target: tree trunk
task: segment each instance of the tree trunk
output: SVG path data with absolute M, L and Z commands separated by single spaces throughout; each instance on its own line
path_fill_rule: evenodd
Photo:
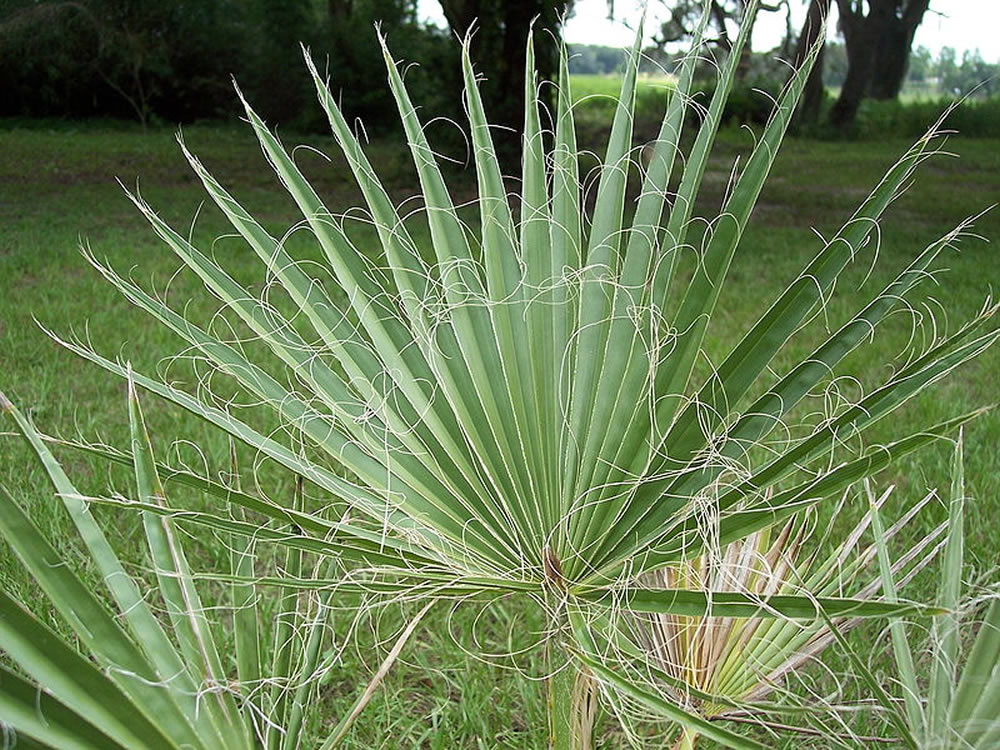
M 843 33 L 848 61 L 848 71 L 839 96 L 830 112 L 830 121 L 835 127 L 844 128 L 853 123 L 862 99 L 866 96 L 871 79 L 875 37 L 873 33 L 874 25 L 867 23 L 868 19 L 852 10 L 850 0 L 837 0 L 840 13 L 840 27 Z
M 831 111 L 831 124 L 843 128 L 853 123 L 862 98 L 869 96 L 880 99 L 893 99 L 897 97 L 904 81 L 913 37 L 929 4 L 929 0 L 869 0 L 869 13 L 863 16 L 860 5 L 850 0 L 837 0 L 841 27 L 844 34 L 848 60 L 848 73 L 840 96 Z
M 450 30 L 463 38 L 471 28 L 476 29 L 472 38 L 471 54 L 477 70 L 485 77 L 481 90 L 490 123 L 500 126 L 492 131 L 503 169 L 508 174 L 519 173 L 520 135 L 523 129 L 524 111 L 524 73 L 527 36 L 534 20 L 536 68 L 540 82 L 554 79 L 558 66 L 558 52 L 552 37 L 560 38 L 562 15 L 568 4 L 568 0 L 511 2 L 501 2 L 497 0 L 440 0 Z M 551 106 L 552 87 L 546 86 L 539 92 L 543 105 Z
M 797 70 L 805 61 L 811 48 L 821 37 L 826 27 L 824 21 L 828 15 L 831 7 L 831 0 L 811 0 L 797 45 L 793 61 L 794 66 Z M 823 69 L 825 45 L 820 48 L 816 62 L 806 83 L 799 106 L 798 119 L 804 123 L 814 123 L 818 121 L 824 93 Z

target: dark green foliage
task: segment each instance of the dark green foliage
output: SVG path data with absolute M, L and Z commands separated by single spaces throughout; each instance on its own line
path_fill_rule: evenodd
M 339 97 L 340 105 L 348 115 L 361 119 L 369 132 L 379 132 L 398 127 L 395 105 L 385 86 L 385 67 L 375 31 L 376 24 L 388 38 L 393 48 L 402 51 L 406 63 L 418 63 L 407 70 L 407 83 L 429 115 L 459 119 L 462 115 L 458 93 L 461 89 L 459 47 L 447 31 L 418 24 L 416 0 L 357 0 L 348 3 L 332 0 L 324 56 L 313 53 L 321 72 L 326 62 L 332 89 Z M 318 125 L 326 129 L 326 119 L 317 108 Z
M 0 114 L 23 116 L 109 116 L 132 117 L 145 124 L 154 118 L 185 120 L 215 116 L 230 107 L 229 75 L 241 72 L 241 53 L 247 43 L 242 4 L 234 0 L 158 3 L 129 0 L 95 0 L 34 2 L 7 0 L 0 12 L 0 85 L 6 93 L 0 105 Z
M 312 95 L 310 82 L 302 72 L 300 42 L 308 45 L 321 68 L 328 61 L 334 89 L 352 92 L 343 104 L 346 114 L 364 119 L 368 127 L 378 129 L 394 109 L 388 93 L 375 24 L 421 68 L 410 73 L 409 82 L 418 98 L 435 114 L 458 117 L 458 47 L 444 31 L 418 23 L 415 0 L 252 0 L 161 0 L 0 0 L 0 117 L 116 117 L 136 119 L 145 125 L 152 121 L 187 122 L 236 115 L 231 83 L 233 77 L 263 115 L 288 127 L 326 127 Z
M 861 137 L 873 138 L 888 134 L 909 138 L 920 131 L 920 123 L 929 121 L 937 117 L 952 101 L 947 98 L 907 102 L 897 101 L 867 101 L 862 104 L 856 124 L 856 134 Z M 995 96 L 988 99 L 967 99 L 958 104 L 945 122 L 945 126 L 956 131 L 966 137 L 997 137 L 1000 133 L 1000 97 Z
M 571 74 L 593 74 L 604 75 L 622 72 L 626 57 L 625 49 L 598 45 L 570 44 L 569 49 L 569 70 Z

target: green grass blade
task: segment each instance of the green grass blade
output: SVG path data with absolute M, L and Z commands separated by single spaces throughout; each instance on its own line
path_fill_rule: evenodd
M 379 667 L 376 673 L 352 706 L 350 711 L 345 715 L 321 746 L 319 750 L 331 750 L 339 745 L 345 737 L 351 726 L 371 700 L 379 686 L 392 667 L 404 647 L 424 616 L 434 604 L 433 600 L 425 605 L 408 623 Z

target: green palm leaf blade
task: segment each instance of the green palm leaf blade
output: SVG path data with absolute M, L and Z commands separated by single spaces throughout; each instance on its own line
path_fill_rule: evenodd
M 759 0 L 752 0 L 744 10 L 744 21 L 716 83 L 716 88 L 685 162 L 682 178 L 670 211 L 662 242 L 666 250 L 665 260 L 657 265 L 652 281 L 650 297 L 652 304 L 663 310 L 666 306 L 667 295 L 670 291 L 678 253 L 685 245 L 693 211 L 717 132 L 722 122 L 723 111 L 736 77 L 741 54 L 748 43 L 750 33 L 759 8 Z M 703 30 L 707 20 L 703 17 L 699 23 Z M 691 56 L 697 54 L 698 50 L 692 47 Z M 703 13 L 711 12 L 707 4 Z
M 748 220 L 778 151 L 820 49 L 818 43 L 811 50 L 803 65 L 795 71 L 778 100 L 767 125 L 723 207 L 722 211 L 709 230 L 707 244 L 701 254 L 697 268 L 685 292 L 672 325 L 677 334 L 671 354 L 658 369 L 656 375 L 657 392 L 669 396 L 657 407 L 655 438 L 664 433 L 682 402 L 673 395 L 684 393 L 711 317 L 722 291 L 731 262 Z
M 928 247 L 876 297 L 808 356 L 795 366 L 763 395 L 750 405 L 732 428 L 725 433 L 725 441 L 719 449 L 719 460 L 684 472 L 678 478 L 660 480 L 666 495 L 691 496 L 706 486 L 724 470 L 726 460 L 743 460 L 746 455 L 746 447 L 759 441 L 780 424 L 781 417 L 786 414 L 819 383 L 830 374 L 838 363 L 866 339 L 871 337 L 876 327 L 901 305 L 905 295 L 930 276 L 930 270 L 935 258 L 969 225 L 963 224 Z M 648 485 L 651 490 L 655 482 Z
M 574 502 L 579 495 L 580 484 L 591 472 L 589 468 L 595 460 L 593 440 L 589 439 L 598 392 L 601 363 L 606 359 L 612 301 L 621 262 L 620 253 L 626 185 L 631 163 L 633 114 L 636 94 L 636 84 L 643 31 L 641 22 L 629 54 L 597 188 L 597 195 L 585 251 L 580 271 L 578 320 L 574 346 L 573 374 L 568 413 L 565 424 L 570 436 L 563 443 L 566 452 L 563 488 Z M 582 520 L 578 512 L 570 520 L 570 535 L 575 537 L 574 526 Z
M 425 354 L 434 372 L 429 381 L 436 381 L 455 411 L 447 409 L 441 399 L 431 398 L 422 402 L 410 397 L 428 425 L 431 441 L 440 441 L 464 470 L 468 480 L 475 472 L 504 464 L 496 452 L 495 441 L 480 429 L 487 422 L 479 400 L 470 397 L 476 390 L 462 362 L 454 332 L 449 324 L 428 327 L 426 309 L 431 303 L 428 290 L 431 272 L 424 264 L 409 233 L 333 99 L 328 87 L 320 78 L 308 54 L 307 63 L 335 136 L 349 163 L 368 204 L 400 293 L 400 300 L 407 313 L 417 344 Z M 488 511 L 495 534 L 509 538 L 510 521 L 503 508 L 494 507 Z M 463 435 L 475 451 L 467 458 L 455 441 Z M 480 484 L 472 495 L 489 496 L 493 491 Z M 485 480 L 489 484 L 506 481 L 503 472 Z M 505 483 L 496 492 L 512 492 L 511 486 Z M 478 460 L 478 456 L 486 456 L 484 468 Z
M 450 322 L 454 330 L 460 356 L 469 376 L 462 379 L 466 410 L 474 401 L 481 416 L 467 422 L 467 427 L 482 425 L 489 429 L 478 442 L 480 459 L 507 500 L 504 508 L 523 538 L 530 538 L 527 510 L 532 504 L 530 482 L 519 444 L 510 396 L 498 387 L 503 381 L 493 375 L 505 372 L 478 261 L 473 257 L 468 240 L 432 151 L 428 143 L 395 63 L 382 39 L 391 90 L 395 98 L 417 172 L 426 206 L 428 223 L 439 266 L 440 282 L 449 306 Z M 520 556 L 541 567 L 540 549 L 525 545 L 519 551 Z
M 649 389 L 650 359 L 656 356 L 652 346 L 653 311 L 644 311 L 646 283 L 653 273 L 652 264 L 664 263 L 674 248 L 659 246 L 660 222 L 666 199 L 666 189 L 678 152 L 696 60 L 694 52 L 700 45 L 708 14 L 707 5 L 692 42 L 692 52 L 682 61 L 680 74 L 668 104 L 642 185 L 637 207 L 628 234 L 620 281 L 614 288 L 606 354 L 600 364 L 600 381 L 592 421 L 608 428 L 589 432 L 584 454 L 596 452 L 597 459 L 578 480 L 578 487 L 601 487 L 620 462 L 618 456 L 632 456 L 648 438 L 647 404 L 634 396 Z M 593 524 L 616 513 L 614 497 L 605 497 L 600 505 L 585 503 L 583 508 L 574 512 L 577 532 L 573 545 L 579 545 Z M 576 558 L 570 561 L 569 569 L 574 569 Z M 633 317 L 640 310 L 638 322 Z
M 361 382 L 375 393 L 385 392 L 386 386 L 378 387 L 376 383 L 389 377 L 400 386 L 401 395 L 394 394 L 382 401 L 400 404 L 406 411 L 392 420 L 391 439 L 409 441 L 409 450 L 419 455 L 433 457 L 436 464 L 442 467 L 442 479 L 458 486 L 465 498 L 475 498 L 484 493 L 467 458 L 440 421 L 432 424 L 435 429 L 425 429 L 422 413 L 430 404 L 421 384 L 433 382 L 434 378 L 418 347 L 413 347 L 414 335 L 391 310 L 394 306 L 394 292 L 365 272 L 367 264 L 282 147 L 249 105 L 244 102 L 248 116 L 265 152 L 319 240 L 340 283 L 379 355 L 385 363 L 380 371 L 371 361 L 360 375 Z M 345 366 L 351 375 L 352 361 L 345 361 Z M 407 399 L 413 399 L 413 405 L 407 404 Z M 444 450 L 437 446 L 443 442 Z M 450 419 L 447 426 L 454 426 Z
M 294 589 L 285 588 L 278 602 L 273 641 L 274 650 L 268 672 L 271 685 L 268 707 L 268 721 L 264 745 L 269 750 L 277 750 L 281 746 L 291 695 L 294 689 L 292 678 L 301 647 L 296 632 L 304 622 L 300 596 Z M 292 578 L 301 577 L 304 561 L 303 550 L 286 547 L 282 571 Z M 297 511 L 302 511 L 304 500 L 304 479 L 296 477 L 292 506 Z
M 568 52 L 564 44 L 560 46 L 560 66 L 554 141 L 551 157 L 551 220 L 549 230 L 549 245 L 551 249 L 551 274 L 553 289 L 551 313 L 552 325 L 553 385 L 557 420 L 560 425 L 566 416 L 564 406 L 571 392 L 572 364 L 575 360 L 573 335 L 577 321 L 577 305 L 570 302 L 576 287 L 573 280 L 581 265 L 582 233 L 581 188 L 570 76 L 568 66 Z M 566 430 L 560 429 L 558 446 L 559 460 L 563 462 L 570 442 L 575 438 Z M 557 481 L 561 482 L 563 466 L 555 467 Z
M 716 501 L 720 510 L 725 510 L 762 491 L 807 462 L 829 453 L 841 441 L 862 431 L 871 424 L 900 406 L 916 393 L 991 346 L 1000 336 L 1000 330 L 995 330 L 968 341 L 994 312 L 995 308 L 987 308 L 981 315 L 954 334 L 945 338 L 901 370 L 893 379 L 823 426 L 729 489 L 721 488 Z M 638 502 L 632 512 L 644 519 L 632 526 L 621 521 L 624 551 L 610 553 L 607 559 L 618 562 L 659 538 L 665 538 L 675 527 L 675 523 L 665 523 L 676 516 L 689 502 L 688 497 L 664 495 L 661 500 Z M 938 434 L 949 426 L 954 427 L 982 413 L 977 411 L 928 430 L 927 434 Z M 919 434 L 908 439 L 903 445 L 919 442 Z M 859 481 L 864 476 L 854 473 L 852 481 Z M 864 465 L 859 463 L 852 471 Z
M 843 464 L 814 479 L 775 494 L 769 499 L 752 504 L 746 509 L 722 515 L 718 527 L 718 543 L 727 544 L 781 521 L 819 502 L 876 473 L 901 457 L 949 434 L 982 414 L 982 410 L 978 410 L 882 446 L 876 446 L 860 458 Z M 666 534 L 664 539 L 670 539 L 662 548 L 654 549 L 647 559 L 648 564 L 656 566 L 702 553 L 706 544 L 703 531 L 696 522 L 688 520 Z M 719 510 L 724 511 L 730 507 L 730 500 L 724 494 L 719 502 Z
M 399 449 L 400 433 L 379 429 L 377 435 L 369 434 L 361 425 L 371 420 L 363 420 L 364 406 L 353 396 L 345 383 L 323 363 L 310 354 L 310 349 L 285 320 L 275 323 L 276 313 L 266 309 L 216 265 L 170 228 L 141 200 L 133 198 L 161 237 L 291 368 L 309 381 L 326 406 L 337 412 L 346 404 L 355 408 L 340 412 L 342 424 L 355 428 L 352 437 L 363 442 L 368 450 L 363 450 L 326 419 L 289 394 L 273 379 L 230 347 L 223 344 L 109 270 L 105 275 L 134 302 L 159 318 L 214 359 L 224 356 L 228 372 L 284 412 L 283 418 L 298 424 L 310 438 L 351 470 L 390 493 L 398 493 L 404 503 L 416 503 L 413 515 L 436 514 L 444 525 L 451 521 L 451 534 L 458 536 L 469 517 L 461 501 L 443 505 L 438 499 L 452 494 L 425 462 Z M 271 394 L 259 391 L 261 384 L 266 385 Z M 383 455 L 389 451 L 393 450 L 393 458 Z
M 230 534 L 229 571 L 234 576 L 249 579 L 245 582 L 234 582 L 230 588 L 236 657 L 236 673 L 240 691 L 250 709 L 244 712 L 248 732 L 259 737 L 255 713 L 263 708 L 255 692 L 262 679 L 261 631 L 262 625 L 261 602 L 257 585 L 253 582 L 256 566 L 256 542 L 253 534 Z M 230 437 L 229 442 L 230 464 L 230 481 L 235 484 L 234 493 L 243 494 L 240 490 L 240 476 L 235 443 Z M 245 521 L 247 517 L 244 506 L 229 504 L 229 517 L 235 521 Z M 162 465 L 154 462 L 153 467 L 161 481 L 165 481 Z M 206 486 L 213 489 L 230 489 L 219 483 L 206 481 Z M 223 497 L 230 497 L 232 493 L 224 493 Z
M 335 103 L 328 87 L 319 77 L 311 60 L 307 56 L 307 62 L 335 136 L 344 153 L 367 202 L 391 267 L 418 346 L 424 351 L 442 393 L 450 404 L 454 417 L 445 412 L 441 418 L 444 424 L 438 437 L 446 445 L 463 437 L 470 447 L 474 469 L 484 475 L 483 481 L 500 494 L 514 494 L 513 485 L 490 429 L 483 405 L 476 396 L 476 387 L 465 361 L 453 325 L 445 320 L 432 326 L 427 319 L 428 310 L 445 300 L 433 300 L 429 289 L 434 281 L 430 270 L 425 266 L 407 229 Z M 492 515 L 498 519 L 494 527 L 498 535 L 506 537 L 513 524 L 505 508 L 497 507 Z M 431 418 L 440 399 L 432 399 L 421 412 Z M 442 261 L 442 268 L 452 269 L 452 261 Z
M 964 523 L 965 489 L 963 435 L 960 431 L 955 445 L 949 503 L 948 535 L 943 557 L 941 576 L 939 583 L 937 603 L 950 612 L 935 619 L 932 626 L 931 641 L 936 645 L 928 696 L 927 724 L 929 736 L 933 738 L 945 737 L 949 710 L 953 700 L 959 651 L 959 610 L 962 588 L 962 571 L 964 556 Z
M 226 676 L 200 595 L 195 587 L 186 556 L 176 536 L 176 531 L 169 517 L 143 513 L 143 522 L 152 561 L 155 569 L 160 591 L 189 672 L 197 682 L 199 691 L 207 691 L 207 696 L 201 701 L 200 709 L 208 713 L 228 746 L 237 747 L 248 744 L 248 738 L 231 693 L 226 689 L 218 689 L 226 684 Z M 128 381 L 128 410 L 134 461 L 134 473 L 139 500 L 145 503 L 166 507 L 166 496 L 156 471 L 152 448 L 132 377 Z
M 900 193 L 920 162 L 926 159 L 934 135 L 932 131 L 919 140 L 887 173 L 880 183 L 847 224 L 834 236 L 735 347 L 677 419 L 664 441 L 672 465 L 682 465 L 704 446 L 718 422 L 744 395 L 788 339 L 833 288 L 841 272 L 867 242 L 879 218 Z M 965 222 L 929 248 L 883 295 L 895 295 L 905 292 L 904 285 L 916 283 L 941 250 L 956 239 L 971 222 Z M 895 300 L 895 296 L 886 296 L 886 301 Z
M 762 442 L 930 273 L 939 254 L 967 225 L 934 243 L 812 354 L 744 408 L 790 339 L 831 296 L 842 273 L 919 164 L 937 148 L 933 129 L 904 155 L 840 231 L 747 332 L 709 379 L 692 387 L 692 376 L 733 259 L 819 49 L 791 77 L 766 128 L 704 238 L 692 281 L 675 291 L 675 262 L 685 248 L 703 178 L 751 24 L 742 27 L 688 155 L 680 149 L 698 51 L 711 9 L 706 2 L 691 56 L 684 59 L 641 185 L 634 213 L 627 204 L 641 29 L 629 57 L 589 220 L 585 214 L 565 48 L 551 154 L 546 154 L 531 37 L 527 41 L 523 155 L 519 195 L 508 195 L 466 40 L 462 68 L 478 189 L 478 228 L 456 207 L 398 68 L 382 38 L 388 77 L 416 170 L 434 257 L 424 257 L 307 52 L 307 67 L 336 140 L 363 194 L 378 240 L 372 257 L 352 240 L 347 216 L 332 214 L 277 137 L 244 99 L 245 112 L 267 158 L 324 255 L 319 274 L 294 256 L 180 144 L 206 191 L 296 310 L 284 313 L 171 228 L 138 196 L 131 197 L 156 232 L 219 300 L 227 322 L 236 317 L 265 347 L 245 346 L 193 322 L 112 269 L 94 264 L 132 302 L 182 338 L 192 352 L 278 418 L 275 434 L 241 420 L 250 410 L 217 408 L 213 393 L 197 396 L 70 342 L 68 348 L 129 382 L 132 450 L 73 445 L 135 469 L 139 498 L 84 498 L 65 488 L 41 437 L 23 425 L 73 515 L 97 505 L 141 511 L 179 651 L 134 590 L 113 591 L 119 610 L 132 600 L 140 611 L 112 645 L 157 679 L 173 659 L 187 691 L 154 720 L 165 727 L 179 716 L 200 747 L 247 746 L 257 725 L 239 714 L 230 694 L 202 695 L 197 714 L 186 697 L 225 681 L 224 667 L 175 532 L 189 525 L 234 541 L 229 569 L 203 579 L 229 585 L 235 607 L 237 690 L 260 687 L 265 672 L 275 683 L 250 695 L 250 708 L 275 721 L 257 732 L 268 750 L 291 750 L 303 741 L 306 707 L 314 696 L 326 630 L 319 618 L 339 592 L 390 598 L 465 598 L 476 594 L 525 593 L 546 603 L 549 633 L 560 634 L 578 606 L 611 621 L 615 612 L 746 621 L 739 637 L 755 664 L 729 653 L 712 691 L 747 693 L 761 673 L 779 678 L 799 654 L 816 654 L 832 639 L 823 626 L 848 628 L 864 618 L 924 616 L 937 609 L 896 600 L 895 588 L 868 584 L 852 599 L 837 596 L 878 555 L 885 574 L 909 580 L 944 544 L 952 585 L 961 551 L 936 528 L 890 565 L 884 543 L 900 526 L 884 531 L 875 508 L 849 540 L 852 549 L 870 523 L 877 542 L 854 558 L 813 559 L 789 585 L 648 589 L 647 577 L 734 543 L 759 552 L 775 538 L 799 548 L 802 511 L 839 495 L 900 457 L 956 429 L 973 413 L 862 450 L 863 431 L 1000 338 L 986 323 L 997 308 L 990 306 L 957 332 L 934 341 L 869 394 L 780 444 Z M 295 500 L 281 503 L 155 461 L 135 394 L 136 385 L 177 405 L 297 475 Z M 759 746 L 668 700 L 635 674 L 642 655 L 630 650 L 621 670 L 576 631 L 576 646 L 549 641 L 580 660 L 569 667 L 604 683 L 608 694 L 621 696 L 730 747 Z M 305 480 L 359 511 L 360 519 L 333 522 L 303 509 Z M 279 598 L 270 665 L 263 665 L 258 591 Z M 160 483 L 192 486 L 218 507 L 197 511 L 169 506 Z M 955 638 L 943 634 L 942 689 L 954 681 Z M 995 707 L 993 691 L 965 706 L 973 725 Z M 278 575 L 254 563 L 257 550 L 283 555 Z M 91 542 L 106 578 L 120 568 L 111 552 Z M 675 200 L 666 194 L 677 161 L 685 163 Z M 49 558 L 44 542 L 31 559 L 36 569 Z M 51 589 L 75 584 L 41 573 Z M 85 537 L 100 529 L 74 516 Z M 697 512 L 702 501 L 713 511 L 711 525 Z M 995 727 L 977 724 L 980 744 Z M 112 632 L 97 612 L 86 615 Z
M 404 533 L 415 532 L 430 538 L 429 549 L 446 549 L 448 544 L 409 517 L 390 505 L 373 489 L 348 481 L 315 462 L 305 460 L 287 447 L 270 437 L 261 434 L 229 412 L 204 403 L 184 391 L 138 373 L 132 372 L 136 384 L 215 426 L 291 471 L 302 476 L 322 489 L 375 517 L 388 519 L 393 528 Z M 127 378 L 126 368 L 119 363 L 105 358 L 84 346 L 60 339 L 50 332 L 51 336 L 68 350 L 122 378 Z
M 614 449 L 613 458 L 602 461 L 603 466 L 618 467 L 618 476 L 658 475 L 668 466 L 665 458 L 670 446 L 660 444 L 684 397 L 684 392 L 710 318 L 720 294 L 725 276 L 747 220 L 775 156 L 808 75 L 817 50 L 813 50 L 805 65 L 794 74 L 780 99 L 769 123 L 724 208 L 708 235 L 707 247 L 671 325 L 671 331 L 679 331 L 668 346 L 669 354 L 662 362 L 655 364 L 648 378 L 653 385 L 654 402 L 640 411 L 652 411 L 654 426 L 636 430 L 630 437 L 611 444 Z M 608 516 L 614 517 L 621 503 L 603 503 L 593 522 L 600 527 Z M 686 197 L 679 193 L 672 213 L 683 216 Z M 690 174 L 700 183 L 697 161 L 688 164 L 684 179 Z M 667 242 L 677 242 L 672 232 L 673 214 L 667 229 Z M 654 353 L 661 344 L 651 340 L 645 348 Z M 603 480 L 613 486 L 617 485 L 617 477 Z M 731 60 L 725 75 L 731 75 L 734 64 Z M 730 55 L 738 56 L 739 43 Z M 702 127 L 712 128 L 711 122 L 707 120 Z M 729 84 L 719 81 L 719 88 Z
M 890 628 L 893 650 L 899 667 L 900 677 L 904 693 L 904 705 L 909 725 L 919 736 L 924 727 L 924 712 L 920 702 L 920 695 L 917 683 L 917 676 L 904 626 L 901 621 L 894 619 L 890 624 Z M 878 554 L 881 577 L 886 600 L 897 601 L 897 588 L 893 575 L 886 543 L 886 537 L 877 506 L 872 502 L 873 530 L 878 548 Z
M 156 462 L 155 467 L 161 482 L 175 483 L 201 491 L 239 509 L 252 511 L 281 524 L 298 527 L 303 533 L 315 537 L 315 544 L 247 522 L 245 518 L 226 518 L 218 514 L 148 505 L 118 498 L 89 498 L 89 502 L 104 503 L 124 508 L 131 507 L 171 517 L 177 520 L 199 523 L 228 533 L 252 535 L 281 544 L 302 542 L 301 549 L 321 554 L 344 555 L 350 559 L 368 564 L 396 564 L 402 566 L 441 566 L 441 560 L 426 555 L 412 544 L 348 523 L 330 521 L 313 514 L 297 511 L 189 471 Z M 40 435 L 43 441 L 87 453 L 108 461 L 129 466 L 133 465 L 133 454 L 114 447 Z M 364 556 L 376 552 L 380 553 L 380 559 Z M 386 554 L 388 550 L 396 551 L 395 555 Z
M 174 748 L 179 747 L 133 704 L 133 697 L 124 692 L 92 663 L 67 645 L 61 638 L 23 609 L 4 592 L 0 590 L 0 649 L 45 689 L 35 685 L 0 664 L 0 714 L 5 725 L 24 735 L 56 748 L 150 748 Z
M 360 337 L 357 325 L 338 309 L 315 279 L 306 274 L 277 242 L 210 175 L 182 143 L 182 149 L 207 190 L 235 227 L 282 284 L 344 368 L 352 386 L 364 389 L 361 397 L 382 404 L 387 421 L 393 425 L 393 433 L 406 440 L 408 429 L 416 430 L 422 443 L 436 448 L 439 444 L 446 452 L 446 457 L 440 457 L 441 450 L 423 450 L 421 455 L 434 456 L 436 464 L 447 464 L 447 458 L 456 463 L 451 475 L 466 483 L 474 478 L 474 470 L 469 467 L 467 456 L 451 437 L 460 433 L 453 415 L 441 406 L 447 402 L 430 398 L 425 390 L 433 378 L 428 365 L 411 345 L 401 350 L 385 332 L 382 321 L 369 315 L 365 319 L 379 335 L 373 336 L 371 345 Z M 367 298 L 355 291 L 351 298 L 355 300 L 355 308 L 369 306 L 360 304 Z M 392 361 L 394 367 L 386 368 L 381 361 Z M 373 346 L 380 354 L 381 360 L 371 351 Z M 414 450 L 417 443 L 410 441 L 409 450 Z
M 988 740 L 996 740 L 1000 710 L 1000 597 L 992 595 L 987 610 L 955 689 L 954 697 L 951 703 L 949 722 L 954 731 L 961 737 L 966 746 L 985 749 L 990 747 Z
M 533 423 L 537 425 L 538 472 L 535 479 L 541 499 L 541 529 L 548 531 L 556 526 L 563 512 L 560 482 L 558 445 L 561 421 L 557 383 L 553 315 L 556 303 L 555 289 L 561 282 L 562 267 L 555 269 L 550 234 L 551 218 L 547 183 L 545 145 L 540 118 L 539 85 L 535 69 L 533 34 L 529 34 L 525 59 L 525 111 L 523 139 L 522 189 L 519 245 L 524 270 L 521 294 L 531 373 L 530 391 L 534 408 Z M 558 539 L 553 546 L 561 546 Z
M 872 618 L 917 615 L 931 615 L 941 612 L 938 608 L 915 603 L 897 603 L 859 599 L 781 594 L 762 596 L 726 591 L 701 591 L 690 589 L 630 589 L 621 591 L 577 592 L 579 598 L 608 606 L 623 606 L 632 611 L 695 617 L 703 616 L 745 618 L 769 617 L 774 618 L 816 619 L 821 611 L 832 617 L 846 616 Z
M 502 366 L 502 377 L 507 389 L 506 399 L 510 402 L 513 432 L 516 437 L 517 453 L 510 458 L 525 463 L 530 501 L 518 509 L 527 537 L 533 547 L 540 549 L 545 543 L 545 488 L 548 484 L 542 447 L 543 427 L 540 422 L 537 401 L 543 394 L 536 392 L 531 353 L 534 337 L 530 336 L 524 309 L 525 285 L 530 279 L 522 279 L 520 262 L 527 247 L 518 248 L 518 238 L 499 164 L 471 61 L 471 39 L 466 37 L 462 55 L 465 92 L 478 182 L 482 260 L 490 315 Z M 538 209 L 522 204 L 522 213 Z M 530 184 L 524 184 L 525 196 L 529 195 Z
M 87 497 L 89 503 L 124 509 L 136 510 L 184 524 L 189 524 L 231 534 L 253 535 L 256 540 L 288 550 L 302 551 L 370 566 L 386 565 L 404 570 L 412 568 L 424 570 L 428 573 L 441 568 L 440 563 L 411 550 L 407 544 L 368 530 L 338 524 L 324 537 L 312 536 L 301 530 L 292 532 L 261 526 L 255 523 L 228 518 L 216 513 L 167 507 L 154 503 L 146 503 L 121 498 Z
M 725 746 L 737 750 L 764 750 L 767 746 L 708 721 L 624 679 L 603 662 L 593 659 L 583 653 L 577 657 L 601 680 L 610 685 L 614 690 L 626 695 L 683 727 L 709 738 Z

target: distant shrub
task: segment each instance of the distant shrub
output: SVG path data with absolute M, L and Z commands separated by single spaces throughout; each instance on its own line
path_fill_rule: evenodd
M 926 123 L 934 120 L 952 103 L 950 98 L 906 102 L 865 100 L 858 113 L 856 125 L 856 136 L 864 138 L 891 135 L 906 137 L 918 137 L 926 128 Z M 1000 96 L 986 99 L 967 99 L 958 104 L 945 122 L 945 127 L 973 137 L 1000 137 Z

